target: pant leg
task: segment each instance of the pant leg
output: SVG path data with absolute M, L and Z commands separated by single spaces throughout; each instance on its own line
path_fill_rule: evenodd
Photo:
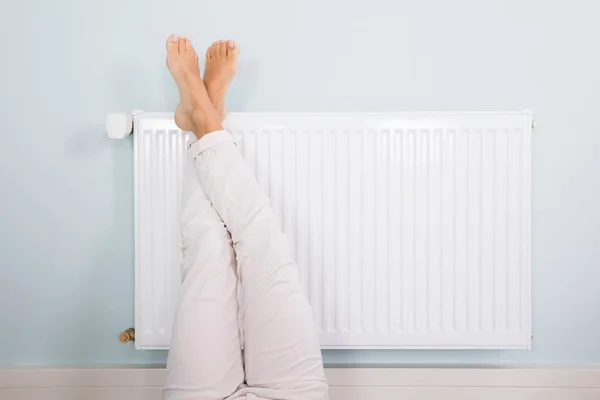
M 198 176 L 205 191 L 232 236 L 244 295 L 245 364 L 247 384 L 251 388 L 261 388 L 256 394 L 260 397 L 283 399 L 328 399 L 328 388 L 324 372 L 318 338 L 310 306 L 299 283 L 297 266 L 292 258 L 285 238 L 266 197 L 238 151 L 231 135 L 224 130 L 208 134 L 190 146 L 191 155 L 195 157 Z
M 244 377 L 238 323 L 237 281 L 235 257 L 230 235 L 200 186 L 191 158 L 187 165 L 183 188 L 182 215 L 182 239 L 183 261 L 181 269 L 182 281 L 172 335 L 164 392 L 164 399 L 223 399 L 233 394 L 244 381 Z

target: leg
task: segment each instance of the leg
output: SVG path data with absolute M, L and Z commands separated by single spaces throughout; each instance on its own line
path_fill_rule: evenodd
M 223 399 L 233 394 L 244 381 L 244 375 L 238 326 L 237 278 L 235 270 L 235 259 L 231 239 L 224 225 L 202 191 L 192 166 L 186 182 L 182 218 L 182 243 L 183 251 L 182 280 L 168 361 L 164 395 L 165 399 Z
M 165 399 L 222 399 L 231 395 L 243 384 L 244 378 L 238 323 L 237 281 L 235 257 L 230 236 L 199 184 L 193 161 L 189 159 L 184 180 L 182 202 L 182 241 L 183 249 L 182 280 L 172 336 L 171 350 L 169 354 L 164 394 Z
M 287 243 L 266 197 L 236 148 L 231 135 L 224 130 L 208 134 L 190 146 L 191 155 L 195 157 L 200 182 L 232 236 L 237 258 L 244 295 L 246 377 L 249 389 L 259 388 L 255 393 L 262 397 L 282 399 L 327 399 L 327 388 L 317 334 L 312 317 L 312 311 L 297 279 L 297 266 L 290 256 Z
M 262 388 L 268 392 L 254 392 L 264 397 L 281 398 L 327 398 L 327 390 L 318 341 L 310 307 L 297 278 L 297 266 L 290 256 L 287 243 L 265 196 L 234 146 L 230 135 L 223 131 L 210 134 L 192 145 L 191 154 L 196 157 L 200 180 L 232 235 L 237 256 L 239 273 L 244 292 L 245 352 L 247 382 L 251 389 Z M 239 48 L 235 41 L 217 41 L 208 49 L 204 82 L 213 105 L 223 119 L 225 115 L 225 98 L 228 87 L 236 71 Z M 268 389 L 283 389 L 269 393 Z

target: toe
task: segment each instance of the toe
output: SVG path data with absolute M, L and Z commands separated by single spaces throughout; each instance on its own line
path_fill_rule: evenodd
M 167 50 L 173 50 L 177 48 L 177 45 L 179 38 L 177 35 L 173 34 L 169 36 L 168 40 L 167 38 L 166 46 Z
M 227 56 L 230 57 L 236 57 L 239 52 L 239 48 L 236 42 L 232 40 L 229 40 L 227 43 Z
M 185 53 L 186 42 L 185 37 L 181 37 L 178 42 L 178 50 L 179 54 L 181 54 Z
M 225 41 L 221 41 L 219 44 L 219 55 L 223 57 L 226 56 L 227 52 L 227 42 Z

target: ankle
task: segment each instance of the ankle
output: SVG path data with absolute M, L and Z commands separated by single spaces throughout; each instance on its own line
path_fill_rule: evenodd
M 225 116 L 226 112 L 225 111 L 225 103 L 223 99 L 213 100 L 211 97 L 211 102 L 219 117 L 223 120 Z
M 196 126 L 198 131 L 203 135 L 214 131 L 223 130 L 220 117 L 214 109 L 204 109 L 196 107 L 191 113 L 191 117 L 195 126 Z
M 222 122 L 226 119 L 227 115 L 227 111 L 225 107 L 224 107 L 219 111 L 218 115 L 221 122 Z

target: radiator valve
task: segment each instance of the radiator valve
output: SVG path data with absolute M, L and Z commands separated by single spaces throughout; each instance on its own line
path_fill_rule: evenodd
M 121 333 L 119 337 L 121 343 L 127 343 L 131 341 L 135 341 L 135 329 L 133 328 L 129 328 Z

